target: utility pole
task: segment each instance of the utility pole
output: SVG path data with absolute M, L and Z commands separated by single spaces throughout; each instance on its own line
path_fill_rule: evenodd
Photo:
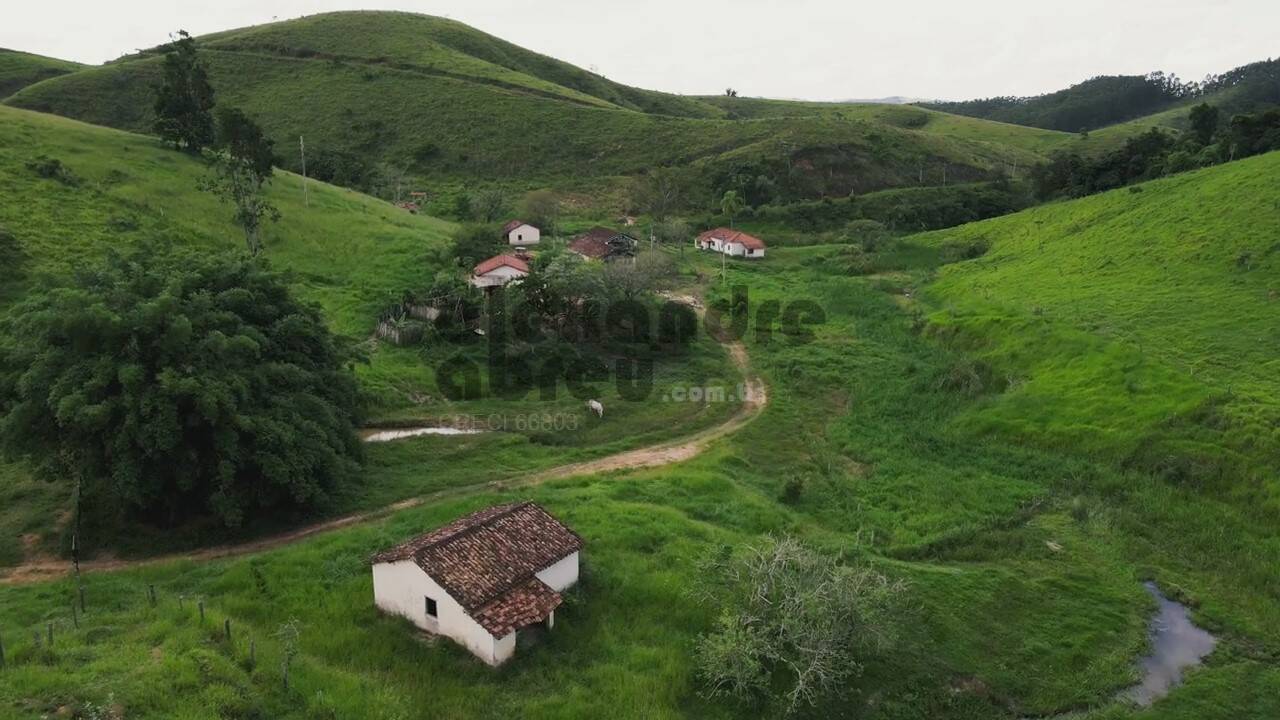
M 74 517 L 74 525 L 72 541 L 72 556 L 74 573 L 77 591 L 83 604 L 84 591 L 80 573 L 79 554 L 80 547 L 79 536 L 81 524 L 82 485 L 83 481 L 82 477 L 77 477 L 75 490 Z
M 309 207 L 309 197 L 307 171 L 306 167 L 305 148 L 304 138 L 300 135 L 299 139 L 304 193 L 304 204 Z

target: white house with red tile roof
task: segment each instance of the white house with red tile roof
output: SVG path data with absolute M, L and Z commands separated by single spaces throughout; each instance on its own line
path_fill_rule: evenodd
M 375 604 L 384 612 L 405 617 L 424 630 L 453 639 L 492 666 L 499 665 L 514 655 L 517 631 L 535 625 L 553 626 L 555 610 L 563 603 L 560 593 L 578 580 L 582 538 L 534 502 L 518 502 L 483 509 L 372 557 Z
M 736 257 L 741 257 L 754 259 L 765 257 L 766 244 L 758 238 L 744 232 L 722 227 L 701 233 L 695 241 L 695 246 L 702 250 L 717 252 Z
M 503 227 L 503 238 L 510 246 L 520 246 L 537 245 L 540 241 L 540 229 L 521 220 L 512 220 Z
M 525 277 L 529 274 L 529 267 L 527 261 L 517 256 L 504 254 L 487 259 L 474 267 L 470 283 L 477 288 L 485 288 L 502 286 Z

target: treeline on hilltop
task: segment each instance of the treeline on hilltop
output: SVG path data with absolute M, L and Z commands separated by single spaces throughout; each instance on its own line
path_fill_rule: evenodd
M 762 223 L 777 224 L 812 232 L 852 228 L 857 235 L 869 232 L 903 233 L 941 229 L 1011 213 L 1026 208 L 1032 202 L 1024 185 L 1001 177 L 993 181 L 945 186 L 895 189 L 851 197 L 785 204 L 764 205 L 745 211 L 740 217 Z
M 1143 76 L 1098 76 L 1063 90 L 1038 96 L 1024 97 L 1005 96 L 958 102 L 922 103 L 924 107 L 956 114 L 1021 125 L 1070 132 L 1087 131 L 1166 110 L 1184 101 L 1214 96 L 1214 101 L 1230 112 L 1249 112 L 1265 104 L 1280 103 L 1280 60 L 1267 60 L 1239 67 L 1219 75 L 1212 75 L 1199 82 L 1184 82 L 1175 75 L 1156 72 Z
M 1189 130 L 1179 133 L 1154 128 L 1127 141 L 1123 147 L 1097 157 L 1089 157 L 1076 152 L 1058 152 L 1048 162 L 1032 169 L 1032 179 L 1037 199 L 1044 200 L 1066 197 L 1078 197 L 1201 167 L 1205 167 L 1280 149 L 1280 108 L 1252 114 L 1235 115 L 1228 123 L 1223 121 L 1224 113 L 1215 106 L 1205 103 L 1192 108 L 1188 115 Z

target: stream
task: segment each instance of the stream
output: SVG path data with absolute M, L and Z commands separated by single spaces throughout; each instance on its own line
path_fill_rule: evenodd
M 422 427 L 418 428 L 405 428 L 370 431 L 362 435 L 362 441 L 369 443 L 379 443 L 429 435 L 471 435 L 480 434 L 484 431 L 473 429 L 462 429 L 450 427 Z
M 1214 650 L 1217 640 L 1213 635 L 1193 624 L 1187 607 L 1164 596 L 1154 582 L 1146 582 L 1145 587 L 1158 602 L 1158 610 L 1150 624 L 1151 653 L 1142 660 L 1142 682 L 1123 692 L 1120 697 L 1143 707 L 1149 706 L 1169 693 L 1174 687 L 1181 684 L 1184 670 L 1200 665 L 1201 661 Z

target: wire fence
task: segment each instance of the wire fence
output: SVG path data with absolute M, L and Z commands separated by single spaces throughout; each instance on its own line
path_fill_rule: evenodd
M 278 660 L 279 681 L 285 691 L 290 688 L 293 661 L 297 654 L 300 626 L 295 619 L 285 623 L 274 633 L 260 638 L 247 626 L 241 626 L 228 614 L 215 611 L 205 596 L 163 595 L 155 584 L 148 584 L 138 596 L 139 601 L 134 605 L 114 603 L 112 608 L 94 611 L 83 585 L 73 592 L 64 612 L 47 615 L 38 625 L 21 627 L 0 625 L 0 680 L 8 673 L 27 666 L 56 667 L 63 658 L 58 655 L 61 648 L 97 644 L 120 629 L 120 622 L 129 616 L 142 623 L 164 620 L 174 622 L 195 622 L 207 644 L 219 650 L 250 672 L 257 670 L 264 651 Z M 77 654 L 73 653 L 65 659 L 73 660 Z

